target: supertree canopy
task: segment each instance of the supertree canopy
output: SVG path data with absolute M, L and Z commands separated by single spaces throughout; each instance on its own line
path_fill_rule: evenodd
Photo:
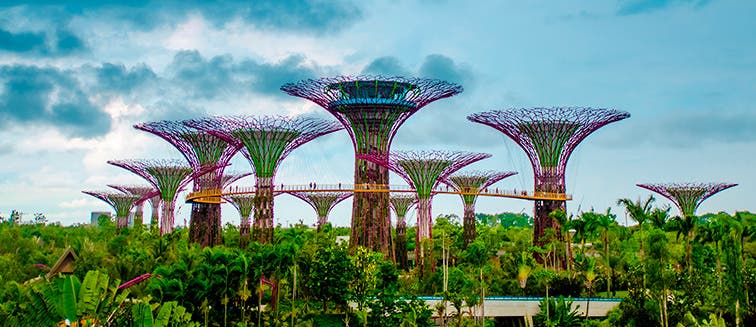
M 150 122 L 134 125 L 135 128 L 159 136 L 175 147 L 186 159 L 190 166 L 196 171 L 204 170 L 208 173 L 195 176 L 193 191 L 198 191 L 222 188 L 222 178 L 224 169 L 232 158 L 240 150 L 240 145 L 233 145 L 205 131 L 199 131 L 189 127 L 182 121 L 165 121 Z M 220 203 L 206 203 L 194 202 L 190 217 L 190 229 L 189 238 L 190 242 L 198 242 L 201 247 L 221 244 L 221 208 Z
M 336 122 L 313 118 L 276 116 L 233 116 L 229 117 L 214 117 L 187 121 L 186 125 L 211 133 L 233 145 L 243 147 L 242 153 L 249 161 L 256 174 L 256 186 L 254 214 L 255 218 L 255 226 L 260 226 L 259 230 L 253 230 L 254 238 L 261 243 L 270 243 L 273 238 L 273 189 L 275 173 L 283 159 L 287 157 L 289 153 L 298 147 L 320 136 L 344 129 Z
M 637 184 L 637 186 L 653 191 L 665 197 L 673 202 L 678 208 L 683 217 L 690 217 L 695 216 L 696 210 L 703 201 L 717 193 L 724 190 L 738 185 L 739 184 L 721 183 L 664 183 L 662 184 Z
M 476 230 L 475 203 L 477 199 L 479 192 L 487 188 L 493 184 L 503 179 L 517 174 L 517 172 L 509 171 L 502 172 L 492 171 L 468 171 L 449 176 L 445 181 L 450 185 L 461 195 L 464 205 L 463 228 L 463 247 L 467 247 L 468 244 L 474 241 L 477 236 Z
M 431 241 L 432 216 L 431 209 L 432 192 L 435 187 L 450 175 L 463 167 L 480 160 L 490 157 L 490 154 L 452 151 L 432 151 L 410 151 L 392 152 L 388 159 L 379 155 L 357 155 L 362 159 L 387 167 L 402 177 L 416 192 L 418 201 L 417 208 L 418 214 L 417 219 L 416 256 L 422 269 L 430 264 L 424 261 L 432 259 L 432 246 L 426 249 L 425 243 Z
M 317 213 L 317 228 L 319 232 L 324 224 L 328 222 L 328 216 L 331 210 L 339 203 L 353 195 L 353 192 L 289 192 L 289 194 L 302 200 L 309 204 Z
M 395 251 L 396 262 L 401 268 L 406 269 L 408 266 L 406 233 L 406 215 L 409 210 L 417 201 L 416 195 L 397 194 L 390 196 L 390 203 L 395 212 L 397 217 L 396 224 Z
M 311 79 L 283 85 L 281 89 L 291 95 L 311 100 L 335 116 L 346 128 L 353 142 L 356 155 L 354 185 L 367 184 L 388 185 L 389 176 L 387 168 L 361 159 L 359 154 L 381 156 L 386 162 L 394 135 L 406 119 L 426 105 L 436 100 L 452 96 L 462 92 L 462 86 L 434 79 L 370 76 L 342 76 L 333 78 Z M 361 192 L 354 195 L 350 247 L 362 246 L 384 253 L 387 258 L 393 258 L 390 229 L 389 197 L 387 193 L 373 192 Z
M 124 228 L 128 226 L 128 217 L 129 213 L 139 199 L 138 195 L 120 193 L 116 192 L 102 191 L 81 191 L 84 193 L 99 199 L 109 204 L 116 211 L 116 225 L 118 229 Z
M 569 157 L 578 144 L 594 131 L 607 124 L 630 117 L 630 113 L 609 109 L 584 108 L 576 107 L 555 107 L 553 108 L 527 108 L 489 111 L 470 115 L 468 120 L 495 128 L 508 136 L 525 151 L 534 170 L 535 190 L 534 194 L 564 195 L 566 190 L 565 181 L 565 170 Z M 545 244 L 544 233 L 546 228 L 559 229 L 558 223 L 548 216 L 555 209 L 565 209 L 565 200 L 536 200 L 534 214 L 534 243 L 538 246 Z
M 159 215 L 158 212 L 158 208 L 160 203 L 159 192 L 151 186 L 141 185 L 114 185 L 110 184 L 107 186 L 126 194 L 136 195 L 140 198 L 135 202 L 136 207 L 134 217 L 134 226 L 143 226 L 143 208 L 144 202 L 149 201 L 152 207 L 152 217 L 157 225 Z
M 173 231 L 175 200 L 177 195 L 192 179 L 194 170 L 184 163 L 179 160 L 110 160 L 109 164 L 123 168 L 132 172 L 145 179 L 159 191 L 163 203 L 160 227 L 160 236 Z
M 236 208 L 240 215 L 240 248 L 246 248 L 249 243 L 251 213 L 255 204 L 255 194 L 236 194 L 223 197 Z

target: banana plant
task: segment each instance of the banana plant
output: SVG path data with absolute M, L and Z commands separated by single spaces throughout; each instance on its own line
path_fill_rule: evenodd
M 96 271 L 88 271 L 82 283 L 75 275 L 60 276 L 54 279 L 38 282 L 32 285 L 28 296 L 30 305 L 28 312 L 28 321 L 34 325 L 53 325 L 63 321 L 74 322 L 87 321 L 107 325 L 118 318 L 123 312 L 122 305 L 128 295 L 128 290 L 118 292 L 117 287 L 119 282 L 111 283 L 107 274 Z
M 149 300 L 140 302 L 132 306 L 132 317 L 136 327 L 192 327 L 199 326 L 199 323 L 191 322 L 191 314 L 187 312 L 185 308 L 181 306 L 175 301 L 166 302 L 161 305 L 155 304 L 149 304 Z M 157 314 L 153 317 L 153 311 Z

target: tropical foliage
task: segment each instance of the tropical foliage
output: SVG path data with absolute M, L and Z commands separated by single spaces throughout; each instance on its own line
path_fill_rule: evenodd
M 565 326 L 574 324 L 624 326 L 746 326 L 756 324 L 756 215 L 746 212 L 709 214 L 683 219 L 671 217 L 668 207 L 655 207 L 653 199 L 618 201 L 628 215 L 607 210 L 592 210 L 571 215 L 556 211 L 551 216 L 560 222 L 560 230 L 547 231 L 551 241 L 540 247 L 533 247 L 531 218 L 523 214 L 478 214 L 477 239 L 464 248 L 462 220 L 454 214 L 438 216 L 433 223 L 434 270 L 421 279 L 415 268 L 399 269 L 380 254 L 361 248 L 351 251 L 335 242 L 337 236 L 349 235 L 349 229 L 324 226 L 320 230 L 302 225 L 276 228 L 273 242 L 263 245 L 254 242 L 239 249 L 239 228 L 228 225 L 223 229 L 223 245 L 203 249 L 188 241 L 188 230 L 180 228 L 162 237 L 148 228 L 118 229 L 106 216 L 95 226 L 18 225 L 13 219 L 0 223 L 0 319 L 3 325 L 56 326 L 62 322 L 125 326 L 426 326 L 437 324 L 459 326 L 492 324 L 482 318 L 486 296 L 545 296 L 537 324 Z M 620 305 L 601 321 L 576 314 L 569 297 L 622 297 Z M 44 277 L 69 245 L 77 255 L 74 274 Z M 118 289 L 119 284 L 149 273 L 152 277 L 127 289 Z M 417 296 L 436 296 L 445 306 L 431 308 Z M 414 227 L 407 228 L 410 254 L 414 246 Z M 581 302 L 580 312 L 590 312 L 596 301 Z

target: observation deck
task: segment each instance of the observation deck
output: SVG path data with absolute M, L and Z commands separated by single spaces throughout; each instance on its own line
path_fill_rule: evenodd
M 407 185 L 356 184 L 318 184 L 314 183 L 309 185 L 289 185 L 281 184 L 273 186 L 273 193 L 277 194 L 293 192 L 342 192 L 365 193 L 414 193 L 416 190 Z M 567 201 L 572 200 L 572 195 L 565 193 L 539 192 L 531 192 L 515 190 L 509 190 L 492 187 L 478 190 L 474 189 L 466 189 L 463 191 L 458 191 L 446 186 L 436 187 L 432 192 L 431 195 L 442 194 L 474 195 L 532 200 L 540 200 Z M 253 187 L 230 187 L 232 188 L 207 190 L 189 193 L 186 197 L 186 203 L 221 203 L 223 196 L 243 194 L 255 194 L 257 188 Z

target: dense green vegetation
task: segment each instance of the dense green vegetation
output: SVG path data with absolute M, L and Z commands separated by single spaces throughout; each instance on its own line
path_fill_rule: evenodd
M 429 326 L 442 323 L 452 326 L 481 325 L 477 309 L 482 295 L 519 295 L 552 297 L 541 305 L 553 309 L 534 318 L 537 325 L 550 326 L 571 325 L 660 326 L 756 325 L 756 261 L 756 215 L 746 212 L 709 214 L 697 217 L 669 217 L 669 209 L 657 208 L 635 201 L 623 200 L 629 216 L 638 223 L 630 228 L 618 224 L 612 211 L 582 213 L 574 218 L 557 211 L 551 216 L 562 222 L 563 229 L 549 231 L 544 248 L 532 247 L 532 219 L 522 214 L 478 215 L 478 239 L 463 249 L 461 219 L 454 214 L 436 217 L 432 235 L 438 265 L 434 273 L 420 281 L 414 271 L 401 271 L 377 254 L 361 248 L 351 254 L 344 245 L 336 245 L 336 236 L 349 234 L 348 229 L 325 226 L 320 232 L 303 225 L 275 229 L 274 243 L 263 245 L 255 243 L 239 250 L 239 229 L 228 224 L 223 231 L 223 246 L 202 249 L 187 242 L 187 230 L 180 229 L 161 238 L 146 228 L 134 228 L 117 231 L 113 222 L 102 218 L 99 226 L 18 225 L 11 221 L 0 223 L 0 321 L 9 326 L 30 325 L 49 326 L 65 320 L 107 322 L 114 326 Z M 586 320 L 568 308 L 569 297 L 624 297 L 623 302 L 603 320 Z M 52 266 L 69 245 L 78 255 L 74 275 L 28 281 L 48 273 L 40 264 Z M 430 316 L 442 309 L 429 307 L 413 296 L 440 295 L 454 308 L 452 315 L 434 320 Z M 150 272 L 153 277 L 126 290 L 116 290 L 119 284 Z M 408 228 L 408 249 L 414 250 L 414 228 Z M 544 258 L 539 264 L 534 256 Z

